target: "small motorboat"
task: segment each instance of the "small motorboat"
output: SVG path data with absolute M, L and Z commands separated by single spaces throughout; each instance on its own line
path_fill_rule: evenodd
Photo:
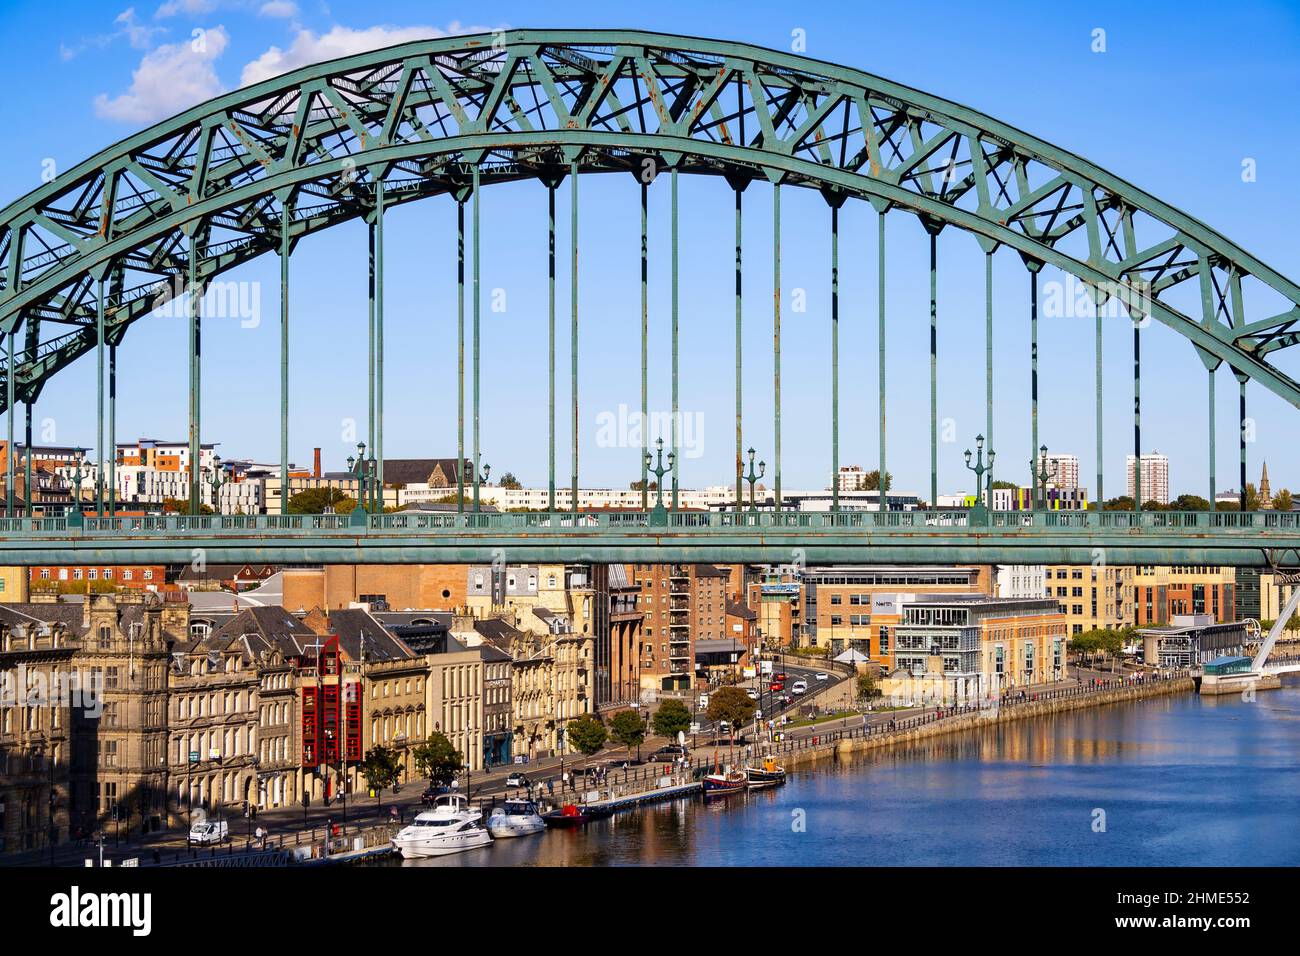
M 555 828 L 574 828 L 582 826 L 594 819 L 594 815 L 573 804 L 566 804 L 561 809 L 549 812 L 541 816 L 545 826 Z
M 744 792 L 748 783 L 747 774 L 743 771 L 728 767 L 724 770 L 706 775 L 703 779 L 703 791 L 706 798 L 727 796 L 735 793 Z
M 499 839 L 530 835 L 544 831 L 546 824 L 533 801 L 522 799 L 509 799 L 502 806 L 495 808 L 487 818 L 486 827 L 493 838 Z
M 481 811 L 470 807 L 466 798 L 458 794 L 447 794 L 437 798 L 432 809 L 419 813 L 413 822 L 397 833 L 390 841 L 404 859 L 410 859 L 441 856 L 489 845 L 493 838 L 481 823 Z
M 777 787 L 786 781 L 786 770 L 777 764 L 773 757 L 764 757 L 760 766 L 746 766 L 746 772 L 749 790 Z

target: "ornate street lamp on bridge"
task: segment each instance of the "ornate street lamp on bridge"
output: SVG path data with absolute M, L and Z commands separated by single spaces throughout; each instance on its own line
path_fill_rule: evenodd
M 975 500 L 970 512 L 969 522 L 972 526 L 988 524 L 988 512 L 992 503 L 990 499 L 987 506 L 983 500 L 984 489 L 982 480 L 985 473 L 991 471 L 996 453 L 990 448 L 986 465 L 984 459 L 984 435 L 977 435 L 976 446 L 977 446 L 976 463 L 973 467 L 971 463 L 972 453 L 968 448 L 964 453 L 966 467 L 974 473 L 976 478 L 976 491 Z M 988 493 L 991 499 L 991 487 Z
M 756 513 L 755 492 L 756 482 L 765 475 L 765 461 L 758 461 L 758 469 L 757 473 L 754 466 L 755 449 L 751 446 L 748 450 L 749 461 L 747 473 L 742 473 L 742 478 L 750 485 L 750 513 Z
M 1058 476 L 1059 464 L 1053 462 L 1049 472 L 1047 458 L 1047 447 L 1044 443 L 1039 449 L 1039 458 L 1037 464 L 1031 461 L 1031 470 L 1036 484 L 1033 489 L 1033 508 L 1039 508 L 1039 494 L 1041 490 L 1041 506 L 1045 511 L 1047 507 L 1046 482 Z
M 663 456 L 663 440 L 660 436 L 656 441 L 657 460 L 654 468 L 650 467 L 651 455 L 646 451 L 644 458 L 647 470 L 655 475 L 656 483 L 656 503 L 649 516 L 649 524 L 653 526 L 667 526 L 667 512 L 663 503 L 663 476 L 671 471 L 677 458 L 673 451 L 668 452 L 668 465 L 664 467 Z

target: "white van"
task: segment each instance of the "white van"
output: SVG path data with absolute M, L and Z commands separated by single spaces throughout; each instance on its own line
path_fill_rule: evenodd
M 806 693 L 808 688 L 805 680 L 800 679 L 795 681 L 791 688 L 791 693 L 797 696 Z
M 209 821 L 193 824 L 189 830 L 188 845 L 211 845 L 227 841 L 229 837 L 228 822 L 223 821 Z

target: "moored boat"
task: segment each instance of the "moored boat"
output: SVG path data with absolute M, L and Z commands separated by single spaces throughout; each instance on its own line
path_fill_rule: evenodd
M 541 815 L 545 826 L 555 828 L 575 828 L 584 825 L 594 819 L 594 815 L 573 804 L 567 804 L 561 808 Z
M 534 834 L 543 831 L 547 825 L 532 800 L 510 799 L 505 802 L 503 806 L 495 808 L 486 820 L 486 828 L 493 838 L 500 839 Z
M 744 771 L 729 768 L 706 775 L 703 779 L 704 794 L 705 798 L 725 796 L 744 791 L 747 785 L 748 779 Z
M 773 757 L 765 757 L 759 766 L 746 766 L 746 773 L 749 789 L 764 789 L 778 786 L 784 783 L 786 778 L 786 770 L 777 764 Z
M 489 845 L 493 839 L 481 822 L 481 811 L 470 807 L 465 797 L 457 794 L 439 796 L 432 809 L 419 813 L 414 820 L 391 839 L 394 848 L 406 859 L 441 856 Z

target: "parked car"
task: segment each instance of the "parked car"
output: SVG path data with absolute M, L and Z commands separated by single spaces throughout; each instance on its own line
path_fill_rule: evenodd
M 815 675 L 815 679 L 818 681 L 829 681 L 829 675 L 824 672 L 820 672 Z
M 229 830 L 227 821 L 209 821 L 193 824 L 190 829 L 188 836 L 188 845 L 195 845 L 204 846 L 217 844 L 229 840 Z
M 665 745 L 657 750 L 648 758 L 648 762 L 653 763 L 665 763 L 672 762 L 686 755 L 686 749 L 679 745 Z M 694 723 L 691 732 L 697 734 L 699 725 Z
M 513 787 L 526 788 L 531 785 L 529 778 L 521 772 L 513 772 L 507 776 L 505 783 L 507 787 Z

